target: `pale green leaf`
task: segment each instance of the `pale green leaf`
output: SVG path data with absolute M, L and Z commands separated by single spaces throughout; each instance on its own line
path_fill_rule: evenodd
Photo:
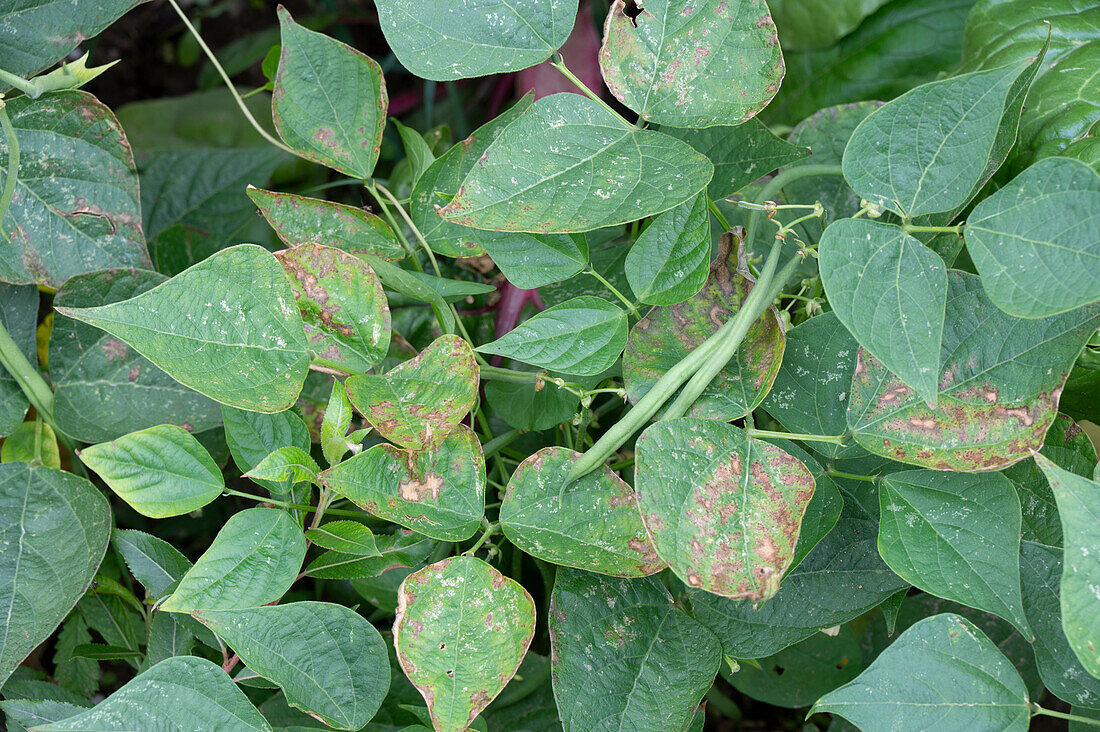
M 308 529 L 305 534 L 307 539 L 314 545 L 334 551 L 366 557 L 380 556 L 375 537 L 371 530 L 359 522 L 347 520 L 340 520 L 326 523 L 316 528 Z
M 323 454 L 330 466 L 340 462 L 350 448 L 347 434 L 353 415 L 352 406 L 347 396 L 343 382 L 334 378 L 330 395 L 320 429 L 321 445 Z
M 285 446 L 277 449 L 268 455 L 242 477 L 270 481 L 277 483 L 288 482 L 294 483 L 306 481 L 312 482 L 316 481 L 320 467 L 307 452 L 292 446 Z

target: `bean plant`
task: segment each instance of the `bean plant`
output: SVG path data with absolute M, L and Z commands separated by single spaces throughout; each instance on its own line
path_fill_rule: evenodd
M 0 6 L 0 436 L 0 680 L 8 729 L 69 730 L 673 731 L 734 728 L 746 706 L 802 730 L 1026 730 L 1037 715 L 1100 726 L 1100 470 L 1083 421 L 1100 419 L 1100 173 L 1097 7 L 1077 2 L 960 1 L 614 0 L 606 10 L 594 89 L 560 53 L 578 18 L 578 0 L 376 0 L 383 63 L 273 6 L 279 42 L 262 60 L 268 86 L 242 96 L 177 0 L 167 0 L 226 87 L 214 91 L 257 142 L 247 151 L 164 144 L 150 155 L 150 130 L 168 136 L 165 112 L 115 114 L 81 86 L 112 70 L 66 54 L 132 8 L 134 0 L 21 1 Z M 433 126 L 392 118 L 386 78 L 417 76 L 433 91 L 535 67 L 573 90 L 530 95 Z M 452 133 L 481 114 L 486 120 L 461 140 Z

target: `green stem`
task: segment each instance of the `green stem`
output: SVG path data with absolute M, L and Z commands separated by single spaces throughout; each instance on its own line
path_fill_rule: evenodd
M 522 433 L 517 429 L 512 429 L 494 438 L 483 444 L 482 449 L 485 458 L 489 458 L 496 454 L 499 450 L 506 446 L 516 439 Z
M 436 275 L 442 277 L 441 272 L 433 251 L 430 246 L 414 223 L 409 215 L 391 192 L 384 186 L 374 181 L 373 188 L 382 193 L 394 206 L 419 243 L 425 251 Z
M 516 383 L 526 383 L 538 381 L 542 376 L 541 372 L 531 372 L 517 371 L 489 365 L 479 365 L 481 380 L 489 380 L 502 381 Z
M 53 393 L 38 371 L 32 366 L 7 331 L 2 322 L 0 322 L 0 365 L 13 376 L 39 415 L 53 427 L 55 422 L 52 413 L 53 403 Z
M 876 482 L 877 478 L 874 476 L 856 474 L 835 470 L 830 468 L 825 472 L 831 477 L 861 481 L 866 482 Z
M 465 556 L 473 556 L 474 553 L 483 546 L 490 536 L 492 536 L 499 528 L 499 524 L 491 523 L 486 519 L 482 518 L 482 524 L 484 531 L 480 538 L 475 542 L 476 543 L 462 554 Z
M 715 218 L 718 221 L 724 232 L 730 231 L 732 227 L 724 215 L 714 202 L 708 199 L 708 208 L 710 212 Z
M 1042 715 L 1092 726 L 1100 727 L 1100 719 L 1094 719 L 1072 714 L 1065 713 L 1046 709 L 1036 704 L 1032 704 L 1032 709 L 1033 715 Z
M 774 198 L 783 187 L 796 180 L 807 177 L 817 176 L 842 175 L 842 167 L 838 164 L 817 164 L 813 165 L 805 165 L 788 168 L 777 175 L 766 184 L 757 197 L 756 203 L 761 204 Z M 745 247 L 750 253 L 759 225 L 761 210 L 752 210 L 749 215 L 746 227 Z
M 392 214 L 386 201 L 373 186 L 368 184 L 366 187 L 379 205 L 380 210 L 401 244 L 411 262 L 416 270 L 423 273 L 423 267 L 418 258 L 414 249 L 404 235 L 399 224 Z
M 223 490 L 223 495 L 228 495 L 252 500 L 261 503 L 277 506 L 281 508 L 308 511 L 313 511 L 316 507 L 312 505 L 286 502 L 266 496 L 260 496 L 227 488 Z M 361 511 L 353 511 L 334 509 L 330 509 L 325 510 L 326 515 L 350 517 L 351 518 L 364 518 L 366 514 Z
M 22 77 L 0 69 L 0 81 L 18 89 L 32 99 L 39 95 L 39 90 L 33 82 L 27 80 Z
M 5 107 L 5 102 L 0 98 L 0 126 L 3 130 L 9 159 L 2 192 L 0 192 L 0 236 L 6 241 L 10 241 L 3 228 L 3 221 L 10 206 L 17 185 L 20 160 L 20 147 L 15 131 Z
M 946 233 L 953 234 L 957 236 L 961 236 L 964 224 L 959 224 L 955 226 L 923 226 L 907 224 L 903 224 L 902 229 L 908 233 Z
M 625 305 L 636 318 L 640 319 L 641 315 L 636 306 L 627 298 L 605 278 L 596 271 L 590 265 L 584 272 L 595 278 L 600 282 Z
M 822 442 L 842 445 L 846 443 L 846 435 L 826 435 L 795 433 L 789 433 L 757 429 L 747 429 L 749 436 L 761 438 L 773 438 L 817 442 Z
M 622 124 L 631 130 L 635 129 L 635 125 L 629 122 L 605 102 L 595 93 L 590 89 L 565 66 L 563 57 L 559 53 L 555 53 L 551 60 L 551 65 L 561 73 L 583 93 L 602 107 Z
M 279 149 L 293 155 L 298 156 L 297 152 L 269 134 L 257 121 L 234 86 L 230 78 L 212 51 L 175 0 L 167 0 L 194 38 L 217 72 L 232 95 L 243 114 L 255 130 L 268 142 Z

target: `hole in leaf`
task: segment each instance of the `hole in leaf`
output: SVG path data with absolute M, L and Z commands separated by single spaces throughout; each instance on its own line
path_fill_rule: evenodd
M 773 670 L 777 676 L 781 676 L 785 671 L 785 668 L 777 665 L 773 668 Z
M 632 21 L 632 25 L 637 28 L 637 17 L 643 12 L 642 7 L 638 0 L 626 0 L 623 4 L 623 14 Z

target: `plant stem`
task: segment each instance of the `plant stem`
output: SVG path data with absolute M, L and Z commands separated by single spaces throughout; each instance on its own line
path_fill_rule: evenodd
M 484 457 L 488 458 L 494 455 L 501 449 L 509 444 L 521 434 L 520 430 L 516 429 L 512 429 L 488 441 L 482 446 Z
M 412 232 L 414 236 L 426 252 L 436 276 L 442 276 L 442 275 L 433 251 L 419 230 L 413 222 L 408 214 L 390 191 L 380 183 L 374 182 L 371 187 L 383 194 L 391 202 Z
M 563 58 L 560 53 L 555 53 L 552 58 L 550 63 L 571 82 L 584 94 L 597 103 L 606 111 L 627 128 L 634 130 L 635 126 L 623 117 L 589 88 L 565 66 Z
M 856 474 L 835 470 L 830 468 L 825 472 L 831 477 L 868 482 L 876 482 L 877 478 L 874 476 Z
M 226 488 L 222 494 L 249 499 L 262 503 L 266 503 L 286 509 L 290 509 L 306 511 L 312 511 L 316 508 L 312 505 L 292 503 L 265 496 L 259 496 Z M 362 518 L 366 515 L 361 511 L 350 511 L 335 509 L 328 509 L 325 513 L 329 515 L 356 518 Z
M 635 305 L 627 298 L 605 278 L 596 271 L 590 266 L 583 271 L 600 282 L 625 305 L 636 318 L 641 319 L 640 313 Z
M 18 89 L 32 99 L 39 95 L 39 91 L 35 84 L 15 74 L 0 69 L 0 81 Z
M 730 231 L 732 227 L 724 215 L 714 202 L 708 199 L 708 208 L 710 212 L 715 218 L 718 221 L 724 232 Z
M 12 201 L 17 183 L 20 160 L 20 148 L 17 136 L 6 109 L 6 103 L 0 98 L 0 126 L 3 130 L 9 159 L 2 192 L 0 192 L 0 236 L 6 241 L 10 241 L 3 227 L 3 221 Z
M 537 381 L 544 376 L 542 372 L 517 371 L 509 369 L 487 365 L 479 365 L 481 379 L 486 380 L 492 380 L 519 383 L 527 383 Z
M 788 433 L 750 428 L 745 431 L 752 437 L 767 438 L 775 438 L 804 441 L 812 441 L 830 443 L 840 445 L 846 444 L 846 435 L 825 435 L 794 433 Z
M 817 164 L 797 166 L 785 169 L 766 184 L 757 197 L 756 203 L 761 204 L 774 198 L 783 187 L 794 181 L 805 177 L 835 175 L 842 175 L 842 167 L 838 164 Z M 759 225 L 760 215 L 760 210 L 752 210 L 749 215 L 746 227 L 746 238 L 744 244 L 747 250 L 751 252 L 751 248 Z
M 175 0 L 167 0 L 194 38 L 218 73 L 235 100 L 239 108 L 255 130 L 269 143 L 283 151 L 293 155 L 298 156 L 297 152 L 269 134 L 257 121 L 234 86 L 230 78 L 212 51 Z
M 1064 720 L 1077 722 L 1086 725 L 1100 727 L 1100 719 L 1093 719 L 1077 715 L 1060 712 L 1043 708 L 1037 704 L 1033 703 L 1032 708 L 1033 716 L 1040 715 L 1048 716 Z
M 0 365 L 13 376 L 39 415 L 52 427 L 55 423 L 52 412 L 53 402 L 53 393 L 40 374 L 29 362 L 7 331 L 2 322 L 0 322 Z
M 480 538 L 475 542 L 476 543 L 462 554 L 465 556 L 473 556 L 474 553 L 483 546 L 490 536 L 494 534 L 499 528 L 499 524 L 491 523 L 486 519 L 482 518 L 482 524 L 484 531 Z
M 404 235 L 399 224 L 393 216 L 386 201 L 379 194 L 374 185 L 364 183 L 365 187 L 372 195 L 378 204 L 383 216 L 394 232 L 410 260 L 417 271 L 423 273 L 423 267 L 416 255 L 415 251 Z

